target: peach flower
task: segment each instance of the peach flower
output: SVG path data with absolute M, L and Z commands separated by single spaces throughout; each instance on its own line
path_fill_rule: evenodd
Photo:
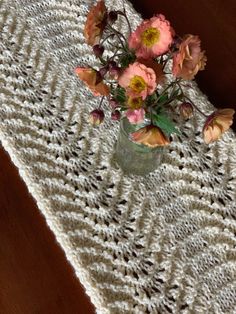
M 144 120 L 145 114 L 145 110 L 142 108 L 138 109 L 136 109 L 134 110 L 130 109 L 126 111 L 126 116 L 131 124 L 138 124 L 143 122 Z
M 148 125 L 131 134 L 131 138 L 134 142 L 145 145 L 149 147 L 154 148 L 160 146 L 164 146 L 169 144 L 170 143 L 169 140 L 162 131 L 159 127 L 152 125 Z
M 93 92 L 94 96 L 108 96 L 110 91 L 108 86 L 103 82 L 99 80 L 98 79 L 98 72 L 95 70 L 91 68 L 87 68 L 77 67 L 75 70 L 75 72 L 79 77 L 90 89 Z
M 180 77 L 186 80 L 192 80 L 199 70 L 203 70 L 205 67 L 207 59 L 205 55 L 205 51 L 201 51 L 200 43 L 201 44 L 200 40 L 198 36 L 190 35 L 185 35 L 185 36 L 182 42 L 179 46 L 179 51 L 174 54 L 173 61 L 173 65 L 172 72 L 176 77 Z
M 137 62 L 128 66 L 120 76 L 118 80 L 119 85 L 124 88 L 126 89 L 126 91 L 127 95 L 133 98 L 143 97 L 142 98 L 143 100 L 149 95 L 153 93 L 155 91 L 156 87 L 156 77 L 155 73 L 153 69 L 149 68 L 142 64 Z
M 127 106 L 131 109 L 139 109 L 141 108 L 143 104 L 143 100 L 142 97 L 133 98 L 129 97 L 127 102 Z
M 233 116 L 235 112 L 235 110 L 231 109 L 219 109 L 211 114 L 207 119 L 203 128 L 203 132 L 204 142 L 207 144 L 211 143 L 219 139 L 223 133 L 229 129 L 233 122 Z
M 86 39 L 87 43 L 87 44 L 92 46 L 98 44 L 101 38 L 107 22 L 107 10 L 106 8 L 103 0 L 102 0 L 97 3 L 97 5 L 93 6 L 88 14 L 84 29 L 84 35 Z
M 166 79 L 165 75 L 163 71 L 162 65 L 158 63 L 152 59 L 148 59 L 140 58 L 136 61 L 138 62 L 145 65 L 145 66 L 154 70 L 156 77 L 156 83 L 157 85 L 161 84 L 160 85 L 164 84 Z
M 164 16 L 160 14 L 151 18 L 150 20 L 146 20 L 141 23 L 137 28 L 130 36 L 128 42 L 129 48 L 135 50 L 136 56 L 139 58 L 145 58 L 143 59 L 153 58 L 159 56 L 164 53 L 168 51 L 173 39 L 174 32 L 170 25 L 169 21 L 166 20 Z

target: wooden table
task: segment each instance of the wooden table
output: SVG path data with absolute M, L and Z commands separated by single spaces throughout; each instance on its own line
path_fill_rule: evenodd
M 39 211 L 34 201 L 30 195 L 24 183 L 19 176 L 17 169 L 11 162 L 7 153 L 0 147 L 0 314 L 89 314 L 96 313 L 78 280 L 75 276 L 71 267 L 67 261 L 64 253 L 57 243 L 54 236 L 47 226 L 44 218 Z
M 95 311 L 79 282 L 76 278 L 61 249 L 57 244 L 54 236 L 47 226 L 45 221 L 36 206 L 25 185 L 21 180 L 16 169 L 12 164 L 7 154 L 0 148 L 0 314 L 91 314 Z M 204 92 L 209 95 L 215 105 L 223 106 L 231 106 L 236 104 L 236 91 L 235 87 L 236 75 L 236 19 L 235 0 L 222 1 L 218 0 L 200 1 L 172 0 L 159 1 L 153 0 L 133 1 L 135 7 L 148 17 L 157 12 L 163 12 L 180 34 L 188 32 L 199 34 L 203 41 L 203 46 L 207 50 L 208 60 L 208 65 L 205 71 L 199 75 L 199 83 Z

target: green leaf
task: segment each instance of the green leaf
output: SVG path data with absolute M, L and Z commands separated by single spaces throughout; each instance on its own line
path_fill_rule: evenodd
M 166 115 L 162 114 L 156 115 L 158 114 L 154 114 L 153 117 L 153 121 L 154 125 L 155 125 L 162 129 L 164 133 L 166 133 L 168 136 L 173 133 L 180 134 L 180 133 L 176 128 L 174 124 Z
M 126 54 L 120 58 L 120 64 L 122 68 L 125 68 L 129 66 L 129 64 L 133 63 L 136 59 L 136 56 L 132 53 L 128 53 L 130 54 Z
M 121 103 L 125 103 L 127 99 L 126 94 L 126 93 L 125 89 L 121 87 L 117 87 L 114 91 L 113 96 L 117 102 Z
M 158 104 L 162 104 L 166 102 L 166 100 L 167 102 L 169 98 L 168 93 L 166 93 L 160 97 L 158 101 Z

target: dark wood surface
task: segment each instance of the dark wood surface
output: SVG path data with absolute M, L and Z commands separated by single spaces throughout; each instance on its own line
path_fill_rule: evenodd
M 47 226 L 44 218 L 40 213 L 34 201 L 30 195 L 24 183 L 20 178 L 16 169 L 10 161 L 8 154 L 0 147 L 0 314 L 90 314 L 95 313 L 94 309 L 66 259 L 64 253 L 57 243 L 54 236 Z
M 131 0 L 137 11 L 142 12 L 143 17 L 149 18 L 155 14 L 160 13 L 164 14 L 174 28 L 177 34 L 182 35 L 188 33 L 198 35 L 202 41 L 202 46 L 206 53 L 208 59 L 206 68 L 197 75 L 196 79 L 202 91 L 208 96 L 210 101 L 217 107 L 230 107 L 236 109 L 236 17 L 236 0 L 230 0 L 225 1 L 221 0 L 172 0 Z M 236 118 L 233 126 L 236 131 Z
M 17 170 L 11 163 L 7 154 L 0 148 L 0 314 L 94 314 L 94 309 L 79 282 L 75 277 L 73 271 L 61 249 L 57 244 L 54 236 L 47 226 L 45 220 L 37 208 L 25 185 L 19 177 Z M 236 79 L 236 0 L 207 0 L 190 1 L 182 0 L 167 0 L 163 1 L 149 0 L 133 0 L 134 5 L 145 17 L 149 17 L 156 13 L 163 13 L 171 22 L 176 30 L 180 34 L 188 33 L 199 34 L 202 40 L 202 45 L 207 52 L 208 62 L 206 70 L 198 76 L 198 81 L 201 88 L 209 97 L 212 102 L 217 106 L 235 107 L 236 101 L 236 91 L 235 87 Z

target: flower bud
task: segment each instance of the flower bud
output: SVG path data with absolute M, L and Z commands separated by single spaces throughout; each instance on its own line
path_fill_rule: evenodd
M 110 68 L 109 72 L 110 76 L 116 79 L 119 77 L 121 71 L 120 67 L 116 66 L 112 66 L 114 67 Z
M 104 47 L 101 45 L 98 44 L 93 46 L 93 51 L 96 57 L 102 57 L 104 51 Z
M 90 113 L 89 117 L 89 121 L 93 126 L 97 126 L 101 124 L 103 122 L 104 118 L 104 112 L 100 109 L 96 109 L 91 112 Z
M 111 119 L 114 121 L 119 121 L 121 117 L 121 115 L 120 111 L 116 110 L 112 112 L 111 115 Z
M 188 102 L 183 102 L 185 103 L 182 103 L 179 107 L 180 114 L 183 118 L 187 120 L 188 119 L 192 117 L 193 115 L 193 108 L 192 104 Z
M 116 22 L 116 21 L 118 17 L 118 15 L 116 11 L 110 11 L 108 14 L 108 18 L 109 22 L 113 23 Z
M 110 60 L 108 64 L 109 68 L 109 69 L 113 69 L 112 68 L 117 66 L 117 63 L 113 60 L 111 60 L 111 62 Z
M 107 74 L 108 70 L 108 68 L 109 67 L 106 66 L 102 67 L 99 71 L 100 75 L 103 77 Z
M 119 103 L 114 99 L 110 99 L 109 104 L 110 105 L 112 109 L 117 109 L 115 108 L 119 107 Z

